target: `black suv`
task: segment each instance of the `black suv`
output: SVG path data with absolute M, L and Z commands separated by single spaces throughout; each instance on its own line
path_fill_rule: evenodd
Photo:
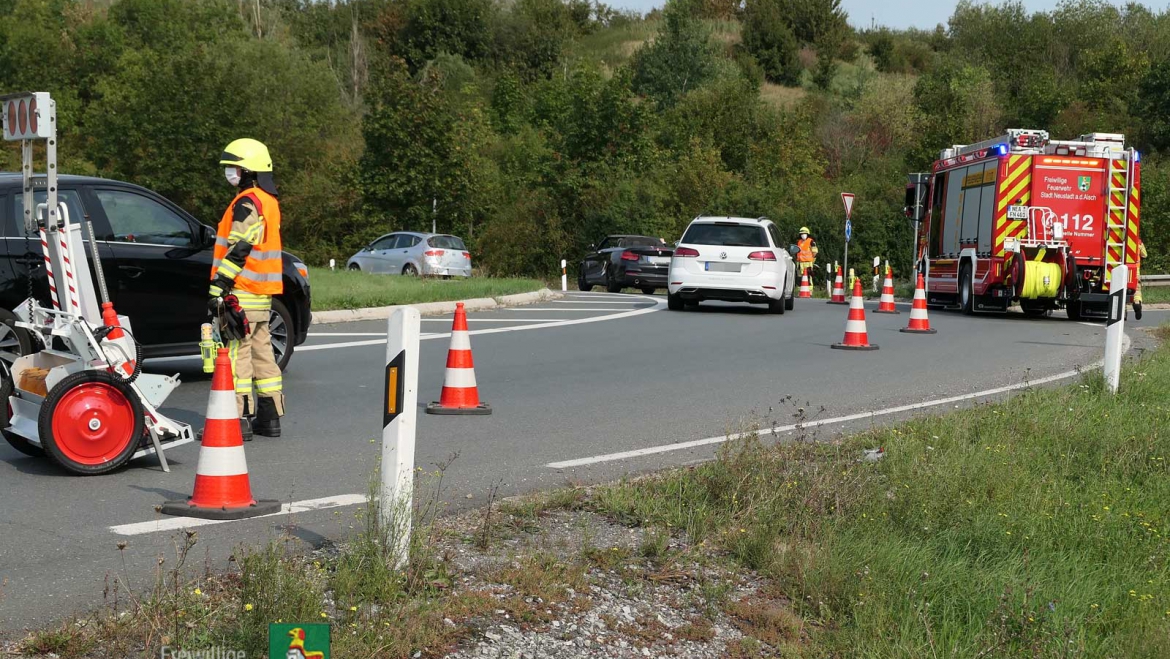
M 97 178 L 61 175 L 58 180 L 58 199 L 67 206 L 71 223 L 91 219 L 110 295 L 118 312 L 130 318 L 134 338 L 142 345 L 145 358 L 198 355 L 199 326 L 207 320 L 207 304 L 215 231 L 158 194 L 133 184 Z M 20 174 L 0 173 L 0 319 L 0 359 L 10 362 L 31 349 L 29 334 L 10 325 L 16 320 L 12 310 L 28 297 L 30 272 L 33 293 L 44 306 L 49 304 L 48 284 L 39 237 L 27 235 L 23 222 L 23 203 Z M 276 359 L 283 370 L 296 347 L 305 341 L 311 320 L 310 291 L 305 265 L 293 255 L 283 253 L 283 293 L 274 299 L 270 326 Z M 45 178 L 36 180 L 36 203 L 45 201 Z

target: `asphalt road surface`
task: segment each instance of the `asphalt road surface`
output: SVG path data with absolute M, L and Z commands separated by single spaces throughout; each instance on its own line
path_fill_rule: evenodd
M 934 413 L 1003 393 L 1002 389 L 1091 365 L 1102 357 L 1103 325 L 1072 322 L 1060 315 L 1032 320 L 1017 313 L 967 318 L 953 313 L 931 312 L 935 336 L 902 334 L 908 315 L 868 315 L 869 338 L 880 351 L 850 352 L 829 349 L 843 335 L 847 307 L 799 299 L 795 310 L 778 317 L 755 307 L 709 304 L 688 312 L 667 312 L 664 297 L 572 292 L 562 300 L 471 315 L 470 321 L 479 395 L 495 409 L 491 417 L 428 416 L 420 408 L 440 395 L 451 317 L 423 318 L 420 363 L 417 465 L 431 471 L 447 461 L 442 497 L 453 506 L 481 505 L 494 487 L 504 496 L 565 484 L 608 480 L 625 474 L 710 458 L 722 437 L 747 425 L 787 427 L 798 403 L 827 424 L 812 431 L 823 437 L 916 413 Z M 19 635 L 23 628 L 63 619 L 101 604 L 107 576 L 122 575 L 139 593 L 150 585 L 160 555 L 173 564 L 174 540 L 184 522 L 156 514 L 155 505 L 191 494 L 198 444 L 168 451 L 173 472 L 165 474 L 148 458 L 114 474 L 87 478 L 66 475 L 43 460 L 26 457 L 0 444 L 0 639 Z M 298 349 L 283 380 L 290 407 L 281 439 L 258 438 L 246 446 L 253 494 L 294 504 L 293 511 L 265 518 L 199 526 L 194 569 L 221 568 L 238 542 L 259 543 L 288 531 L 310 545 L 349 534 L 379 457 L 385 322 L 376 321 L 314 326 L 308 343 Z M 200 427 L 210 385 L 195 359 L 152 361 L 148 370 L 181 374 L 185 384 L 170 397 L 165 412 Z M 1129 333 L 1140 348 L 1140 327 L 1160 324 L 1168 314 L 1150 311 Z

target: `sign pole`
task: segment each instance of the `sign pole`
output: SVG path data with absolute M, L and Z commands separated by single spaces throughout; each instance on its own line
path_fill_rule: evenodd
M 389 318 L 387 327 L 386 362 L 384 379 L 382 457 L 381 461 L 380 520 L 388 542 L 393 543 L 394 569 L 404 569 L 409 557 L 416 434 L 418 364 L 420 332 L 420 315 L 417 309 L 407 307 L 396 310 Z
M 1104 376 L 1110 392 L 1116 394 L 1119 386 L 1126 305 L 1126 298 L 1128 279 L 1128 267 L 1124 265 L 1118 265 L 1113 270 L 1111 276 L 1109 299 L 1109 313 L 1107 324 L 1104 364 Z
M 841 196 L 845 210 L 846 219 L 845 226 L 845 241 L 843 271 L 849 272 L 848 259 L 848 249 L 851 238 L 852 231 L 851 220 L 851 215 L 852 207 L 855 195 L 852 193 L 842 192 Z M 849 284 L 853 284 L 850 280 Z

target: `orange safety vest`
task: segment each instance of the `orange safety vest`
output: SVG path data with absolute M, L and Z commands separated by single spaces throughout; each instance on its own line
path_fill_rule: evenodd
M 813 239 L 810 235 L 808 238 L 796 241 L 799 248 L 799 252 L 797 256 L 797 261 L 802 262 L 811 262 L 815 261 L 815 256 L 812 251 Z
M 246 259 L 243 270 L 235 277 L 235 287 L 243 291 L 258 295 L 277 295 L 283 292 L 282 274 L 283 270 L 280 231 L 281 216 L 278 202 L 276 198 L 258 187 L 253 187 L 239 193 L 229 205 L 218 225 L 211 276 L 214 280 L 221 262 L 229 252 L 229 238 L 233 222 L 233 210 L 236 203 L 244 197 L 250 198 L 256 206 L 264 227 L 263 241 L 255 245 Z

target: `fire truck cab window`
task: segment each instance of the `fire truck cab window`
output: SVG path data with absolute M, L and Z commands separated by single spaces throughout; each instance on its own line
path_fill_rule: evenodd
M 977 251 L 982 254 L 989 254 L 992 250 L 992 230 L 994 222 L 994 212 L 996 177 L 999 163 L 998 158 L 984 164 L 983 181 L 979 213 L 979 224 L 977 234 L 978 247 Z
M 929 253 L 933 258 L 941 254 L 941 230 L 943 219 L 943 206 L 946 177 L 944 173 L 935 176 L 932 188 L 933 192 L 930 227 Z
M 959 251 L 959 232 L 964 206 L 964 196 L 963 184 L 967 168 L 958 168 L 947 172 L 947 180 L 945 204 L 942 229 L 943 233 L 939 255 L 957 255 Z

